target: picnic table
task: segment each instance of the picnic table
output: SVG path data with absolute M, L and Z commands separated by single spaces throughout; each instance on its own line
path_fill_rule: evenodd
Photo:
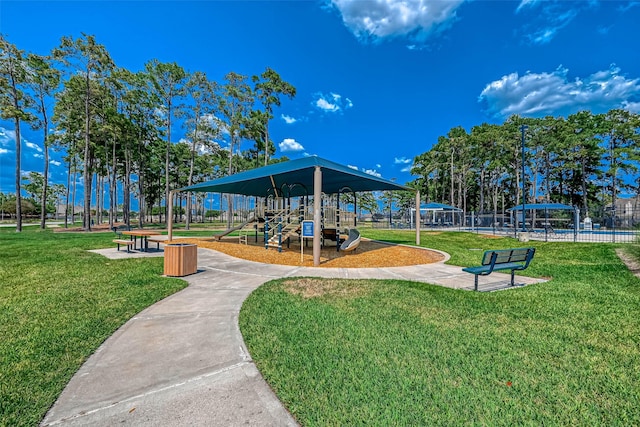
M 140 237 L 140 251 L 144 251 L 148 250 L 148 237 L 153 236 L 161 235 L 161 233 L 157 231 L 147 230 L 129 230 L 127 231 L 122 231 L 122 234 L 131 236 L 131 237 L 134 242 L 134 250 L 136 249 L 137 243 L 137 238 Z

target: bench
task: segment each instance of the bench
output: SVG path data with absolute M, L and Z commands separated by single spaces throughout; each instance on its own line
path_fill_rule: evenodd
M 166 240 L 166 236 L 148 236 L 147 238 L 147 242 L 156 243 L 157 247 L 156 250 L 160 251 L 159 250 L 159 244 L 162 243 L 164 244 Z
M 122 233 L 124 231 L 129 231 L 130 227 L 126 225 L 122 225 L 118 226 L 113 226 L 112 229 L 116 236 L 116 240 L 115 238 L 112 242 L 117 244 L 117 250 L 120 251 L 120 245 L 126 246 L 128 254 L 130 252 L 130 248 L 135 242 L 129 238 L 129 239 L 125 238 Z
M 113 242 L 117 244 L 117 248 L 118 252 L 120 249 L 120 245 L 122 245 L 126 246 L 127 250 L 127 254 L 128 253 L 130 252 L 130 248 L 134 243 L 134 241 L 129 239 L 114 239 Z
M 483 276 L 491 274 L 493 271 L 506 270 L 511 270 L 511 286 L 514 286 L 514 272 L 526 269 L 533 258 L 535 253 L 535 248 L 513 248 L 515 249 L 495 250 L 489 250 L 484 252 L 481 266 L 463 268 L 464 271 L 475 275 L 475 280 L 474 289 L 478 291 L 478 276 L 483 275 Z

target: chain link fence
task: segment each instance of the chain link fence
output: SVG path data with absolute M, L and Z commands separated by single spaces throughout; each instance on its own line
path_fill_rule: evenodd
M 611 243 L 633 243 L 640 244 L 640 218 L 621 215 L 616 215 L 612 210 L 603 210 L 599 212 L 589 212 L 589 216 L 585 216 L 576 224 L 576 216 L 574 211 L 548 212 L 544 214 L 527 214 L 523 228 L 522 221 L 516 221 L 515 215 L 487 213 L 479 215 L 474 213 L 456 218 L 451 221 L 432 222 L 421 218 L 421 230 L 428 231 L 455 231 L 511 237 L 523 240 L 578 242 Z M 365 223 L 359 223 L 359 225 L 376 229 L 415 229 L 415 223 L 404 218 L 394 216 L 391 222 L 388 217 L 384 220 Z

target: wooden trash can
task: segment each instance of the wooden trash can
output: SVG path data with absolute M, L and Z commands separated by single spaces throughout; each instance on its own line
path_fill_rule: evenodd
M 180 277 L 196 273 L 197 271 L 197 246 L 193 244 L 169 244 L 164 247 L 164 275 L 169 276 Z

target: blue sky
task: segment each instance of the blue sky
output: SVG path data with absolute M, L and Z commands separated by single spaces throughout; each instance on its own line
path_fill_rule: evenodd
M 0 31 L 20 49 L 45 55 L 58 45 L 62 36 L 92 35 L 107 48 L 117 65 L 137 72 L 151 59 L 177 63 L 189 71 L 205 71 L 210 79 L 220 81 L 231 71 L 254 76 L 270 66 L 298 89 L 296 98 L 283 101 L 269 129 L 280 154 L 293 158 L 313 154 L 403 183 L 413 179 L 408 170 L 414 157 L 426 151 L 453 127 L 460 125 L 467 129 L 484 122 L 501 123 L 512 113 L 527 117 L 564 116 L 585 109 L 598 113 L 621 107 L 640 113 L 640 59 L 636 42 L 640 39 L 640 1 L 423 1 L 232 1 L 0 1 Z M 0 192 L 14 192 L 15 138 L 11 122 L 0 122 Z M 42 171 L 42 134 L 23 128 L 22 172 Z M 60 153 L 52 152 L 51 181 L 66 184 L 66 171 Z

